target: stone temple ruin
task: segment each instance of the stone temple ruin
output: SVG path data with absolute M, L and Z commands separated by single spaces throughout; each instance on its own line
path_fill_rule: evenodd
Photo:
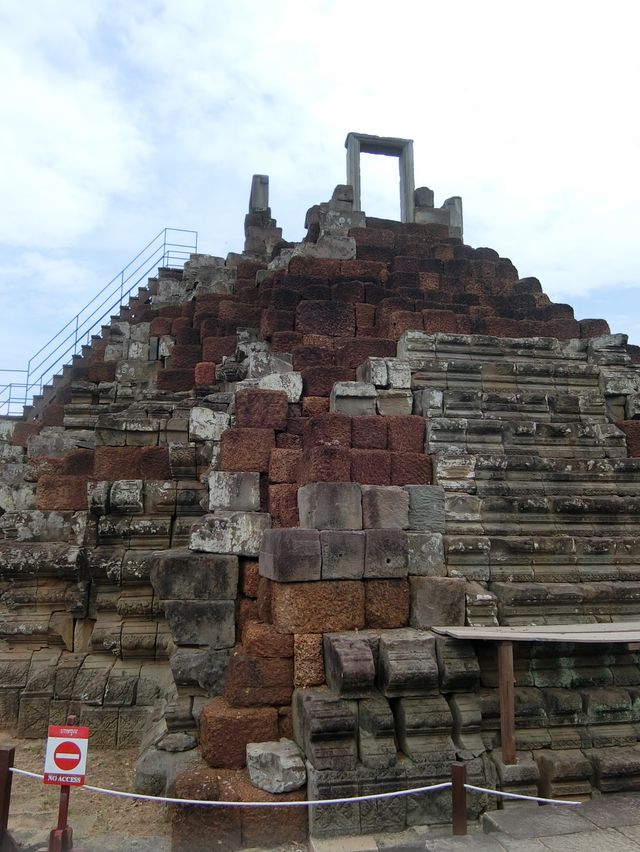
M 349 134 L 347 184 L 307 212 L 305 241 L 288 244 L 270 214 L 267 177 L 254 176 L 244 251 L 225 258 L 194 254 L 182 270 L 162 268 L 25 412 L 24 418 L 0 421 L 0 724 L 36 739 L 73 711 L 92 730 L 92 747 L 141 746 L 135 784 L 146 792 L 243 801 L 330 798 L 420 786 L 448 779 L 451 761 L 463 759 L 472 784 L 531 794 L 584 797 L 640 788 L 640 661 L 636 644 L 518 643 L 515 648 L 516 764 L 502 762 L 495 646 L 433 633 L 432 626 L 587 624 L 640 620 L 640 352 L 601 320 L 576 320 L 571 306 L 552 303 L 536 278 L 520 278 L 514 264 L 493 250 L 464 245 L 459 197 L 435 209 L 431 190 L 414 188 L 411 142 Z M 182 850 L 213 834 L 228 848 L 339 834 L 387 832 L 450 820 L 450 793 L 333 807 L 293 808 L 279 812 L 174 810 L 172 848 Z M 403 222 L 372 219 L 359 209 L 359 151 L 399 156 Z M 472 816 L 496 803 L 477 794 L 470 803 Z

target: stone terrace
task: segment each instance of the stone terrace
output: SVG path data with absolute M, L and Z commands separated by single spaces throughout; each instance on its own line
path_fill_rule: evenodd
M 178 795 L 229 799 L 351 796 L 446 780 L 452 759 L 465 759 L 472 783 L 558 797 L 639 788 L 640 664 L 635 646 L 524 645 L 516 656 L 517 765 L 500 761 L 496 661 L 489 649 L 433 635 L 432 625 L 583 623 L 637 619 L 640 597 L 640 379 L 638 351 L 599 320 L 576 320 L 569 305 L 552 304 L 535 278 L 520 279 L 513 264 L 490 249 L 467 247 L 449 224 L 431 224 L 420 206 L 413 224 L 375 220 L 354 209 L 349 187 L 338 187 L 330 201 L 310 209 L 306 242 L 286 244 L 267 206 L 253 204 L 247 217 L 245 252 L 225 259 L 194 255 L 181 272 L 165 269 L 109 324 L 22 421 L 0 423 L 2 467 L 0 491 L 0 722 L 27 737 L 44 737 L 47 726 L 74 711 L 92 730 L 94 746 L 142 745 L 137 784 L 148 791 L 163 791 L 181 766 L 197 766 L 174 782 Z M 310 811 L 314 836 L 392 831 L 449 820 L 449 793 Z M 185 849 L 214 829 L 230 848 L 306 837 L 305 809 L 290 809 L 276 821 L 255 813 L 174 814 L 174 849 Z M 259 790 L 246 778 L 246 744 L 294 738 L 306 760 L 307 787 L 282 794 Z M 477 795 L 472 814 L 493 805 Z

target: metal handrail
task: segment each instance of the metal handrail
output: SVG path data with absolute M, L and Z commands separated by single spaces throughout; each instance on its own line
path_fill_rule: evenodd
M 0 370 L 24 376 L 24 381 L 0 384 L 0 415 L 16 416 L 35 393 L 41 392 L 46 380 L 77 354 L 84 344 L 88 344 L 93 333 L 99 329 L 104 319 L 112 314 L 141 282 L 145 279 L 158 267 L 181 268 L 192 253 L 197 253 L 198 233 L 192 230 L 165 227 L 151 240 L 72 318 L 52 337 L 35 352 L 28 361 L 26 370 Z

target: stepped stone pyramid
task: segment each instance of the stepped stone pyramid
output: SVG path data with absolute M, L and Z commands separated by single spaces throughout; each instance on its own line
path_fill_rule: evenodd
M 489 646 L 435 635 L 435 625 L 526 625 L 638 620 L 640 613 L 640 352 L 601 320 L 575 320 L 571 306 L 551 303 L 536 278 L 521 278 L 509 258 L 463 244 L 460 198 L 435 209 L 430 190 L 409 186 L 403 223 L 366 217 L 352 182 L 307 212 L 305 241 L 287 244 L 269 210 L 267 177 L 254 176 L 242 254 L 193 255 L 182 270 L 162 269 L 19 420 L 0 421 L 0 724 L 37 739 L 72 711 L 92 730 L 92 747 L 141 746 L 136 783 L 146 791 L 227 800 L 330 798 L 420 786 L 448 779 L 451 760 L 464 759 L 471 783 L 546 796 L 581 796 L 640 788 L 640 662 L 635 645 L 518 644 L 516 648 L 517 765 L 502 763 L 495 651 Z M 173 849 L 185 849 L 214 832 L 228 848 L 314 836 L 392 831 L 450 820 L 450 793 L 342 806 L 282 809 L 275 818 L 257 810 L 181 812 L 173 814 Z M 295 741 L 302 776 L 296 788 L 275 792 L 246 761 L 246 744 L 263 743 L 256 762 L 279 775 L 279 738 Z M 469 807 L 476 816 L 494 802 L 476 794 Z

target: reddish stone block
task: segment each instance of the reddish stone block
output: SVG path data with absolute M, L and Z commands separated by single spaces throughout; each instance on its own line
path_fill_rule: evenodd
M 364 302 L 364 283 L 361 281 L 343 281 L 331 287 L 332 300 L 350 302 L 355 305 Z
M 375 325 L 375 316 L 376 308 L 374 304 L 362 304 L 355 304 L 356 328 L 358 332 L 369 329 L 373 329 Z
M 235 649 L 230 658 L 224 688 L 224 696 L 230 705 L 236 707 L 248 707 L 290 703 L 293 690 L 293 662 L 291 658 L 276 658 L 260 657 L 248 654 L 241 645 Z
M 45 475 L 56 476 L 62 473 L 62 467 L 63 459 L 54 457 L 38 456 L 26 460 L 23 474 L 25 481 L 32 482 L 37 482 L 40 477 Z
M 439 332 L 454 333 L 458 333 L 457 315 L 453 312 L 448 310 L 428 309 L 422 311 L 424 330 L 431 334 Z
M 286 393 L 283 391 L 263 389 L 243 389 L 238 391 L 235 396 L 235 404 L 236 422 L 239 427 L 251 427 L 269 429 L 284 430 L 287 425 L 288 402 Z
M 325 684 L 325 677 L 323 647 L 323 638 L 321 633 L 299 633 L 294 635 L 294 688 L 306 688 Z
M 168 335 L 171 333 L 172 317 L 156 316 L 151 320 L 149 330 L 150 336 L 158 337 Z
M 49 426 L 62 426 L 64 419 L 64 404 L 55 402 L 49 402 L 44 409 L 40 417 L 40 424 L 42 427 Z
M 399 340 L 406 330 L 424 330 L 422 313 L 407 311 L 396 311 L 392 313 L 387 325 L 382 328 L 388 332 L 388 336 L 394 340 Z
M 339 413 L 327 413 L 306 419 L 304 423 L 303 434 L 304 448 L 309 449 L 316 446 L 339 446 L 349 448 L 351 444 L 351 416 Z
M 172 805 L 170 809 L 171 821 L 171 852 L 190 852 L 211 847 L 211 837 L 215 838 L 216 848 L 222 852 L 230 852 L 242 847 L 242 816 L 241 809 L 221 806 L 199 807 Z M 181 773 L 176 777 L 173 795 L 177 798 L 202 801 L 235 801 L 235 785 L 231 785 L 220 777 L 219 771 L 208 769 L 191 769 Z
M 390 339 L 367 337 L 360 337 L 341 346 L 336 350 L 336 365 L 348 367 L 355 369 L 363 363 L 368 357 L 378 357 L 383 358 L 396 356 L 396 342 Z
M 289 263 L 288 271 L 290 275 L 301 275 L 322 276 L 328 278 L 334 278 L 339 276 L 341 271 L 341 261 L 337 260 L 296 255 L 292 257 Z
M 602 335 L 606 335 L 610 334 L 610 328 L 608 323 L 603 319 L 584 319 L 579 321 L 580 331 L 580 338 L 586 338 L 597 337 Z
M 202 349 L 200 345 L 175 345 L 171 353 L 170 362 L 172 371 L 185 368 L 195 368 L 196 364 L 202 360 Z
M 351 451 L 343 447 L 319 446 L 305 451 L 299 465 L 298 472 L 298 484 L 303 485 L 311 482 L 326 481 L 348 482 L 351 478 Z
M 625 433 L 627 444 L 628 456 L 636 458 L 640 458 L 640 420 L 627 420 L 616 423 L 616 426 Z
M 172 332 L 177 345 L 200 345 L 201 342 L 201 338 L 199 330 L 194 328 L 190 325 L 191 320 L 187 318 L 181 318 L 174 320 L 174 323 L 178 322 L 189 323 L 185 327 L 177 329 Z
M 317 416 L 321 414 L 328 413 L 329 409 L 329 399 L 326 397 L 302 397 L 302 413 L 304 417 L 310 417 Z
M 226 430 L 222 435 L 220 445 L 220 469 L 228 471 L 258 471 L 262 473 L 268 473 L 270 451 L 275 448 L 275 434 L 273 429 L 247 428 L 234 427 Z
M 290 352 L 297 346 L 303 344 L 303 337 L 302 333 L 296 332 L 275 332 L 272 336 L 271 342 L 272 352 Z
M 233 355 L 236 349 L 237 343 L 237 339 L 235 335 L 232 336 L 218 337 L 207 337 L 203 339 L 202 348 L 202 360 L 216 364 L 221 363 L 223 357 Z
M 241 593 L 247 597 L 255 599 L 258 594 L 259 568 L 259 563 L 257 560 L 245 559 L 240 559 L 240 587 Z
M 246 763 L 246 745 L 250 742 L 262 742 L 278 739 L 278 713 L 274 707 L 235 708 L 230 706 L 224 698 L 218 697 L 206 703 L 202 709 L 199 719 L 200 739 L 200 750 L 203 758 L 211 767 L 230 768 L 242 768 Z
M 273 483 L 295 483 L 297 480 L 297 471 L 298 465 L 302 456 L 302 451 L 297 449 L 283 449 L 277 448 L 271 451 L 269 465 L 269 480 Z
M 278 725 L 280 737 L 293 740 L 294 738 L 293 727 L 292 710 L 291 706 L 278 707 Z
M 43 510 L 87 510 L 87 478 L 82 476 L 43 475 L 38 478 L 36 490 L 36 508 Z
M 276 447 L 283 449 L 302 449 L 303 442 L 301 435 L 288 432 L 278 432 L 276 435 Z
M 280 484 L 270 485 L 268 490 L 269 512 L 271 514 L 273 527 L 295 527 L 299 525 L 299 518 L 297 500 L 297 494 L 298 486 L 295 484 L 287 484 Z
M 28 439 L 33 435 L 37 435 L 42 427 L 42 424 L 23 422 L 16 422 L 14 426 L 11 442 L 12 446 L 21 446 L 26 448 Z
M 365 623 L 364 598 L 364 589 L 362 581 L 320 581 L 318 582 L 281 583 L 273 582 L 271 600 L 273 626 L 281 633 L 324 632 L 361 629 Z
M 390 484 L 395 485 L 422 484 L 431 484 L 432 480 L 432 466 L 430 457 L 420 453 L 391 453 L 391 480 Z
M 378 449 L 383 450 L 387 448 L 387 441 L 388 429 L 387 422 L 390 418 L 372 415 L 374 416 L 360 416 L 352 418 L 352 445 L 354 449 Z
M 157 379 L 157 389 L 166 391 L 177 392 L 191 390 L 195 387 L 195 367 L 190 368 L 176 369 L 168 369 L 160 370 Z M 198 360 L 201 360 L 199 355 Z
M 546 336 L 550 336 L 565 340 L 579 338 L 580 334 L 580 325 L 578 321 L 571 319 L 557 319 L 543 322 L 539 324 L 541 330 L 540 333 Z
M 240 598 L 238 602 L 237 616 L 236 620 L 238 629 L 241 633 L 246 624 L 250 622 L 259 620 L 258 604 L 257 600 L 250 598 Z
M 315 347 L 334 351 L 336 347 L 336 342 L 337 338 L 321 334 L 303 334 L 303 341 L 302 345 L 306 347 Z
M 422 453 L 424 449 L 424 443 L 425 421 L 421 416 L 408 415 L 404 416 L 390 416 L 386 417 L 388 429 L 388 449 L 393 452 L 408 453 Z
M 305 396 L 329 397 L 333 386 L 336 382 L 349 381 L 355 380 L 355 370 L 344 367 L 310 367 L 300 371 L 303 378 L 303 392 Z
M 358 279 L 366 282 L 371 281 L 380 281 L 385 282 L 388 276 L 387 265 L 383 262 L 378 261 L 356 260 L 340 262 L 340 274 L 343 279 Z
M 113 481 L 123 479 L 134 479 L 141 478 L 141 465 L 144 447 L 105 447 L 96 447 L 94 465 L 94 479 Z
M 192 329 L 191 319 L 183 315 L 180 316 L 173 319 L 171 325 L 171 335 L 176 336 L 178 332 L 180 332 L 188 329 Z
M 254 260 L 240 260 L 236 268 L 236 274 L 238 279 L 254 279 L 258 270 L 262 270 L 267 268 L 267 264 L 265 262 Z
M 294 323 L 295 315 L 293 311 L 287 311 L 271 309 L 263 310 L 260 325 L 260 333 L 264 339 L 270 339 L 275 332 L 292 332 L 294 329 Z
M 216 383 L 216 378 L 215 374 L 216 366 L 215 362 L 199 362 L 195 367 L 195 383 L 196 387 L 200 387 L 212 385 Z
M 157 447 L 142 447 L 140 454 L 140 477 L 145 480 L 150 480 L 163 481 L 171 479 L 171 471 L 169 461 L 169 453 L 167 448 L 159 446 Z
M 353 336 L 355 332 L 355 312 L 352 304 L 344 302 L 320 301 L 301 301 L 296 310 L 296 330 L 305 333 L 314 333 L 332 336 Z
M 254 621 L 246 623 L 242 632 L 242 647 L 246 654 L 258 657 L 273 658 L 293 658 L 294 649 L 293 636 L 289 634 L 283 634 L 276 631 L 271 624 Z
M 156 312 L 158 316 L 173 318 L 177 317 L 182 315 L 182 311 L 180 306 L 176 305 L 168 305 L 158 308 Z
M 332 349 L 316 346 L 300 346 L 294 348 L 292 352 L 294 370 L 299 371 L 311 367 L 334 367 L 336 358 L 334 349 Z
M 70 451 L 61 459 L 60 472 L 63 475 L 91 477 L 93 475 L 94 461 L 94 451 L 89 449 L 76 449 Z
M 391 454 L 385 450 L 369 449 L 353 449 L 351 453 L 351 481 L 364 485 L 389 485 L 391 480 Z
M 365 597 L 365 616 L 367 628 L 386 629 L 402 628 L 408 626 L 410 613 L 410 590 L 409 581 L 405 578 L 370 580 L 364 581 Z
M 271 613 L 272 585 L 272 581 L 267 578 L 259 576 L 257 600 L 258 612 L 258 620 L 267 623 L 271 623 L 272 617 Z
M 386 248 L 393 249 L 395 244 L 395 235 L 393 231 L 381 228 L 360 228 L 356 227 L 349 230 L 349 236 L 353 237 L 356 243 L 357 248 L 364 247 Z
M 252 305 L 228 300 L 224 300 L 219 303 L 218 310 L 218 316 L 220 321 L 240 327 L 245 327 L 260 328 L 262 309 Z
M 100 363 L 90 364 L 88 368 L 87 379 L 88 381 L 97 383 L 106 382 L 113 382 L 115 379 L 116 362 L 104 362 Z
M 308 833 L 308 817 L 307 808 L 302 807 L 242 808 L 241 813 L 243 847 L 274 849 L 283 846 L 300 845 L 305 847 Z M 307 798 L 304 789 L 283 793 L 273 794 L 255 787 L 243 773 L 235 781 L 236 801 L 280 802 L 303 801 Z

